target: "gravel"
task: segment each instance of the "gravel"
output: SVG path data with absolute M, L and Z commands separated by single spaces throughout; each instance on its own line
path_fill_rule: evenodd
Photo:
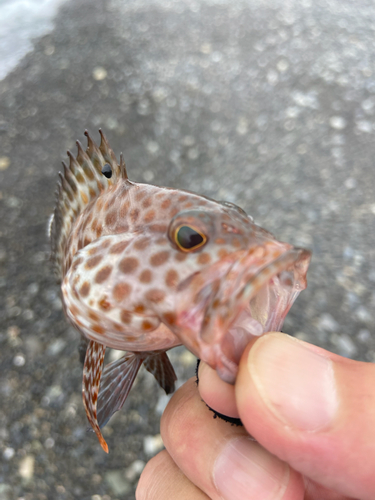
M 0 452 L 3 458 L 0 473 L 0 498 L 24 500 L 66 499 L 97 500 L 132 499 L 139 474 L 151 455 L 160 449 L 159 419 L 165 400 L 150 375 L 142 371 L 122 412 L 116 414 L 104 431 L 111 453 L 103 454 L 93 433 L 88 433 L 80 392 L 82 370 L 78 357 L 78 336 L 64 319 L 57 287 L 50 266 L 46 226 L 54 204 L 54 192 L 61 160 L 87 127 L 98 138 L 97 129 L 103 127 L 117 156 L 123 150 L 130 179 L 192 190 L 212 197 L 237 203 L 280 239 L 312 249 L 313 259 L 308 275 L 308 287 L 298 299 L 287 319 L 283 330 L 345 356 L 375 362 L 375 214 L 374 145 L 375 123 L 375 9 L 371 1 L 250 0 L 162 1 L 151 0 L 109 1 L 74 0 L 63 5 L 55 19 L 55 28 L 49 35 L 34 40 L 34 48 L 0 84 L 0 377 Z M 194 364 L 181 348 L 171 356 L 181 383 L 194 373 Z

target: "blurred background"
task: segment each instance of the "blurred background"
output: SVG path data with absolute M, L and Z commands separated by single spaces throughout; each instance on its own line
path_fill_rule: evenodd
M 345 356 L 375 362 L 375 172 L 375 6 L 371 0 L 237 0 L 0 0 L 0 373 L 0 500 L 62 499 L 103 500 L 132 499 L 139 475 L 146 461 L 162 448 L 158 423 L 167 399 L 151 377 L 142 370 L 123 411 L 116 414 L 104 431 L 111 453 L 103 453 L 94 434 L 86 432 L 87 424 L 81 399 L 82 368 L 78 358 L 78 335 L 64 320 L 57 286 L 48 259 L 47 220 L 54 207 L 54 193 L 59 170 L 69 148 L 75 151 L 75 139 L 83 141 L 85 127 L 99 140 L 98 128 L 102 126 L 117 156 L 122 150 L 131 180 L 189 189 L 214 198 L 235 202 L 280 239 L 312 250 L 313 257 L 308 276 L 308 287 L 297 300 L 282 330 Z M 180 347 L 170 355 L 181 384 L 194 373 L 195 359 Z

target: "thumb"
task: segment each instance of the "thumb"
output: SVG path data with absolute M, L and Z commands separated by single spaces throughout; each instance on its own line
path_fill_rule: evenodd
M 327 487 L 346 495 L 365 500 L 375 499 L 375 365 L 346 359 L 317 347 L 280 333 L 270 333 L 260 338 L 246 349 L 241 359 L 235 392 L 239 415 L 247 430 L 268 450 L 306 476 Z

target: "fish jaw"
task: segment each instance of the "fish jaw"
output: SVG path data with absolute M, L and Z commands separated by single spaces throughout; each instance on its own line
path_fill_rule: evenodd
M 180 286 L 179 295 L 176 300 L 177 304 L 177 334 L 181 340 L 190 350 L 214 369 L 224 381 L 233 384 L 237 374 L 239 361 L 246 346 L 252 339 L 270 331 L 279 331 L 290 308 L 301 291 L 306 288 L 306 275 L 311 255 L 310 251 L 275 241 L 244 251 L 236 252 L 190 279 L 185 285 Z

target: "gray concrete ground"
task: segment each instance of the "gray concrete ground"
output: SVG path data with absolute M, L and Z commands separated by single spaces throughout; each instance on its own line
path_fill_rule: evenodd
M 372 1 L 324 0 L 225 1 L 75 0 L 61 8 L 53 33 L 35 41 L 35 48 L 0 85 L 0 265 L 1 269 L 0 382 L 0 499 L 60 499 L 105 500 L 133 498 L 138 475 L 145 461 L 161 447 L 158 422 L 165 400 L 153 380 L 142 372 L 125 408 L 108 424 L 105 433 L 110 449 L 108 457 L 100 448 L 94 435 L 86 432 L 86 421 L 80 395 L 81 369 L 77 354 L 78 336 L 64 320 L 58 292 L 48 261 L 49 246 L 46 236 L 46 223 L 54 204 L 54 191 L 61 160 L 87 127 L 98 138 L 97 129 L 103 127 L 117 155 L 123 150 L 131 179 L 193 190 L 217 198 L 236 202 L 281 239 L 313 250 L 308 289 L 301 294 L 287 319 L 284 330 L 343 355 L 375 362 L 375 182 L 374 178 L 375 90 L 375 8 Z M 182 381 L 193 373 L 193 358 L 180 350 L 172 358 Z

